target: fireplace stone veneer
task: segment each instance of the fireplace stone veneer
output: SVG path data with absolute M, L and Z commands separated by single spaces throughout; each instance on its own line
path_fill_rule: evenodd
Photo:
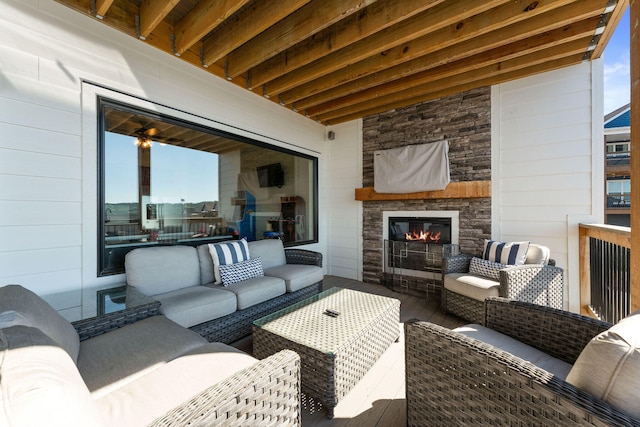
M 491 181 L 491 87 L 483 87 L 422 103 L 369 116 L 363 119 L 363 178 L 362 187 L 374 187 L 373 156 L 376 150 L 395 148 L 410 144 L 425 143 L 448 139 L 451 182 Z M 446 198 L 383 200 L 367 200 L 363 202 L 363 281 L 374 284 L 382 284 L 384 259 L 384 241 L 386 237 L 387 218 L 383 218 L 383 212 L 404 211 L 458 211 L 459 216 L 458 242 L 462 253 L 481 254 L 484 239 L 491 239 L 491 197 L 466 198 L 462 196 L 458 198 Z M 427 297 L 428 289 L 421 290 L 418 286 L 413 294 Z

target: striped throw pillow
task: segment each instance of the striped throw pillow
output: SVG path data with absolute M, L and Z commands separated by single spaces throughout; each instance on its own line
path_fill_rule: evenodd
M 525 263 L 526 256 L 530 242 L 511 242 L 507 243 L 494 241 L 485 239 L 484 246 L 483 259 L 509 265 L 521 265 Z
M 232 264 L 222 265 L 220 266 L 219 270 L 223 286 L 227 287 L 232 284 L 245 280 L 256 277 L 264 276 L 261 260 L 261 257 L 257 257 L 245 261 Z
M 214 269 L 215 284 L 221 284 L 222 282 L 219 269 L 221 265 L 225 265 L 232 264 L 248 260 L 250 257 L 248 245 L 247 241 L 244 238 L 238 241 L 216 243 L 207 245 L 213 261 Z

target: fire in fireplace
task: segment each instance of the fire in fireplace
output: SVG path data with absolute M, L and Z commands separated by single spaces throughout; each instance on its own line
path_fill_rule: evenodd
M 433 244 L 451 244 L 452 228 L 452 222 L 451 218 L 439 217 L 388 217 L 388 239 L 395 241 L 416 241 Z

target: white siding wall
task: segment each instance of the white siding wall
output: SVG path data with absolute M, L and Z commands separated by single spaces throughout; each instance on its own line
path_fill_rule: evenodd
M 95 306 L 95 289 L 124 281 L 123 275 L 98 278 L 96 271 L 96 140 L 95 93 L 111 93 L 83 82 L 88 81 L 147 100 L 173 107 L 198 116 L 202 122 L 270 143 L 290 148 L 319 157 L 321 187 L 326 189 L 325 128 L 272 102 L 229 84 L 221 79 L 49 0 L 3 0 L 0 4 L 0 284 L 19 283 L 42 295 L 71 320 L 80 316 L 83 301 L 86 316 Z M 320 218 L 320 243 L 307 248 L 327 253 L 327 219 Z M 327 197 L 320 194 L 320 213 L 327 209 Z
M 578 310 L 579 272 L 577 266 L 577 223 L 595 219 L 602 221 L 602 120 L 601 61 L 595 61 L 495 86 L 492 92 L 492 204 L 493 238 L 505 241 L 530 241 L 548 246 L 557 265 L 565 269 L 565 302 L 571 310 Z
M 326 191 L 329 203 L 332 208 L 328 216 L 330 223 L 330 251 L 328 263 L 330 274 L 342 277 L 358 280 L 362 280 L 362 202 L 355 201 L 355 188 L 362 188 L 362 120 L 357 120 L 329 128 L 335 132 L 335 140 L 329 142 L 330 146 L 328 160 L 328 187 Z

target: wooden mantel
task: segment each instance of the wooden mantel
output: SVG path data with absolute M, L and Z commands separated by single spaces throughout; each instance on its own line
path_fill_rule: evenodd
M 436 199 L 451 198 L 486 198 L 491 196 L 491 181 L 466 181 L 462 182 L 450 182 L 444 190 L 409 193 L 377 193 L 373 187 L 359 188 L 355 188 L 355 200 L 362 201 L 379 201 L 402 200 Z

